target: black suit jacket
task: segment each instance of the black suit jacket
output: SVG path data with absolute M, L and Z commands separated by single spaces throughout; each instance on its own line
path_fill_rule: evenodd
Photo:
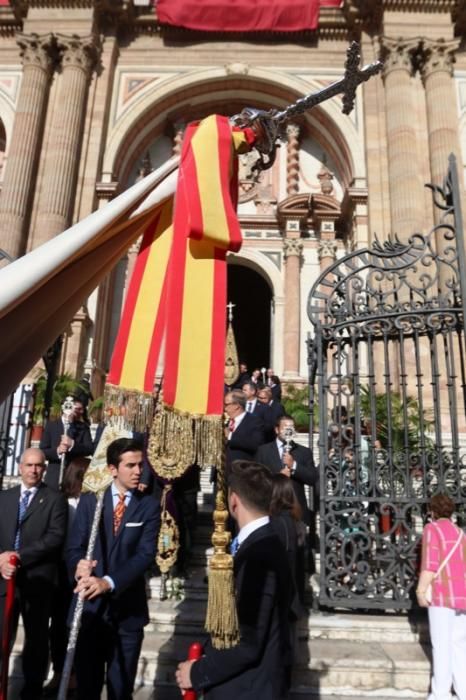
M 70 437 L 74 440 L 74 444 L 71 450 L 66 453 L 65 461 L 67 465 L 76 457 L 86 457 L 93 454 L 94 450 L 94 446 L 90 430 L 87 424 L 80 421 L 73 421 L 70 425 L 68 433 Z M 61 419 L 48 421 L 45 427 L 40 443 L 40 448 L 44 453 L 49 463 L 60 464 L 60 459 L 57 453 L 57 448 L 65 431 L 64 425 Z
M 49 586 L 55 583 L 57 579 L 58 564 L 61 558 L 63 545 L 66 533 L 68 509 L 65 497 L 42 483 L 39 487 L 25 514 L 21 527 L 21 535 L 19 552 L 21 563 L 17 576 L 17 583 L 19 587 L 30 585 L 39 595 L 41 586 Z M 17 527 L 20 493 L 20 485 L 0 493 L 0 552 L 13 550 Z M 0 595 L 6 595 L 6 580 L 0 577 Z
M 264 430 L 262 420 L 253 414 L 246 413 L 238 426 L 233 432 L 230 439 L 226 444 L 226 460 L 228 466 L 233 460 L 240 459 L 252 460 L 259 446 L 264 443 Z
M 296 496 L 301 507 L 304 521 L 309 524 L 309 509 L 305 492 L 304 485 L 316 486 L 318 483 L 318 471 L 315 467 L 311 450 L 295 443 L 292 443 L 291 455 L 296 462 L 296 471 L 291 477 Z M 278 473 L 284 468 L 281 460 L 279 451 L 275 439 L 273 441 L 261 446 L 257 451 L 255 457 L 255 461 L 265 465 L 274 473 Z
M 91 624 L 96 615 L 101 616 L 121 629 L 129 631 L 140 629 L 149 621 L 144 574 L 154 560 L 160 521 L 160 507 L 155 499 L 135 491 L 126 510 L 118 533 L 113 536 L 113 503 L 111 489 L 105 492 L 103 509 L 93 557 L 97 562 L 94 574 L 99 577 L 107 575 L 111 577 L 115 585 L 115 591 L 85 603 L 83 615 L 83 625 Z M 80 499 L 71 532 L 66 556 L 70 579 L 74 580 L 77 563 L 85 557 L 96 506 L 96 498 L 94 494 L 86 494 Z
M 205 697 L 211 700 L 277 700 L 287 697 L 289 672 L 292 662 L 292 615 L 290 608 L 293 595 L 293 586 L 286 553 L 279 539 L 269 523 L 253 532 L 240 547 L 234 559 L 234 568 L 236 599 L 240 631 L 240 640 L 237 646 L 229 649 L 217 650 L 210 643 L 206 646 L 204 658 L 192 665 L 191 680 L 195 691 L 207 691 Z

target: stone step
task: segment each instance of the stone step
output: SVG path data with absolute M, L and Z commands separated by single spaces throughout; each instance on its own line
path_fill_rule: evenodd
M 378 641 L 366 642 L 344 639 L 326 639 L 319 638 L 299 642 L 296 664 L 293 676 L 293 693 L 301 698 L 318 694 L 339 695 L 358 695 L 380 699 L 384 697 L 403 698 L 425 698 L 429 684 L 430 664 L 426 650 L 419 643 Z M 138 669 L 138 684 L 149 688 L 154 686 L 160 690 L 174 687 L 174 673 L 178 662 L 186 658 L 189 645 L 194 641 L 204 641 L 205 637 L 158 632 L 149 632 L 145 636 Z M 18 659 L 22 644 L 22 633 L 20 629 L 10 661 L 10 673 L 17 678 L 20 674 Z M 157 693 L 157 700 L 163 698 Z
M 408 616 L 377 612 L 362 614 L 346 612 L 326 612 L 312 611 L 308 618 L 301 621 L 299 632 L 301 638 L 341 640 L 346 639 L 367 642 L 383 640 L 387 642 L 429 642 L 427 616 L 423 613 Z M 157 631 L 187 634 L 202 634 L 207 600 L 207 588 L 204 571 L 195 571 L 189 578 L 182 581 L 184 598 L 178 601 L 174 598 L 160 601 L 160 577 L 152 578 L 149 583 L 150 592 L 149 605 L 151 628 Z
M 430 671 L 429 661 L 421 646 L 408 643 L 369 643 L 344 640 L 331 640 L 317 639 L 307 643 L 301 643 L 293 680 L 293 692 L 300 697 L 311 696 L 320 693 L 346 695 L 348 690 L 361 695 L 380 698 L 384 696 L 418 698 L 425 697 L 428 687 Z M 154 683 L 156 688 L 173 685 L 173 675 L 178 661 L 184 658 L 192 638 L 177 636 L 176 641 L 171 637 L 153 634 L 146 637 L 140 663 L 140 681 L 147 685 Z

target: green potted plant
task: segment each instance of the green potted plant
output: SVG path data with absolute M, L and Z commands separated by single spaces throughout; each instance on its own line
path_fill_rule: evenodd
M 284 394 L 282 400 L 282 404 L 286 414 L 291 416 L 294 420 L 297 432 L 308 432 L 309 428 L 309 419 L 310 415 L 309 400 L 309 389 L 308 385 L 301 386 L 292 384 L 287 384 L 284 389 Z M 319 417 L 317 404 L 314 407 L 314 428 L 318 427 L 318 419 Z

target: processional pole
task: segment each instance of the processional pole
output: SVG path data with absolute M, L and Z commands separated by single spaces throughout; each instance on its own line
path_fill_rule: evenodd
M 79 595 L 76 595 L 76 604 L 70 629 L 66 654 L 65 661 L 60 683 L 57 700 L 66 700 L 69 682 L 73 666 L 78 635 L 80 628 L 85 599 Z M 91 529 L 89 541 L 85 559 L 88 561 L 93 561 L 93 554 L 98 532 L 103 507 L 104 493 L 103 489 L 97 496 L 97 502 Z
M 8 580 L 6 586 L 6 596 L 3 621 L 1 650 L 2 654 L 1 658 L 2 666 L 0 684 L 0 700 L 7 700 L 8 692 L 8 682 L 9 662 L 11 638 L 11 630 L 15 595 L 16 575 L 16 570 Z M 16 567 L 20 559 L 15 555 L 11 555 L 8 563 Z

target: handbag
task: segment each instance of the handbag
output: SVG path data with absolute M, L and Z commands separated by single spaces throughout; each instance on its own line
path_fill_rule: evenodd
M 459 536 L 455 544 L 440 565 L 432 580 L 427 587 L 424 596 L 430 606 L 433 596 L 433 583 L 440 574 L 443 569 L 447 564 L 459 545 L 464 533 L 460 530 Z

